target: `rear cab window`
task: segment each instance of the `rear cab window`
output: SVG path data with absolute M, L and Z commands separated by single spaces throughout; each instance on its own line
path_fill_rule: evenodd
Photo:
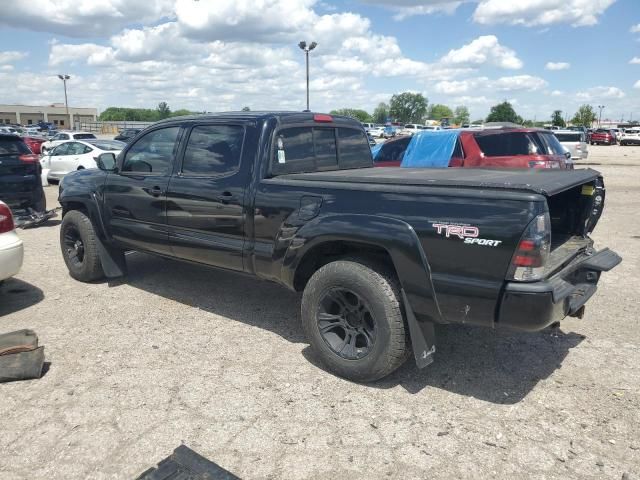
M 343 127 L 327 127 L 306 126 L 302 127 L 285 127 L 276 133 L 274 153 L 271 164 L 271 173 L 275 175 L 367 167 L 372 165 L 371 152 L 366 134 L 362 129 Z

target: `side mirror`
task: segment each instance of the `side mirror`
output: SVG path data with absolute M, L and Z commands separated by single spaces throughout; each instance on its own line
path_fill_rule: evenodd
M 566 150 L 565 154 L 564 154 L 567 159 L 571 159 L 571 152 L 567 151 Z
M 96 162 L 99 169 L 104 171 L 115 172 L 117 167 L 116 160 L 116 156 L 112 153 L 103 153 L 96 157 Z

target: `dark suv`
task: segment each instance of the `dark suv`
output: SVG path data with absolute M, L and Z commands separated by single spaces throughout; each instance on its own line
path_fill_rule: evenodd
M 122 141 L 127 143 L 137 135 L 137 134 L 143 130 L 142 128 L 129 128 L 127 129 L 123 129 L 115 138 L 114 136 L 114 140 Z
M 38 155 L 33 154 L 22 138 L 14 135 L 0 134 L 0 199 L 14 210 L 31 209 L 37 212 L 44 212 L 47 207 L 41 180 L 41 166 Z

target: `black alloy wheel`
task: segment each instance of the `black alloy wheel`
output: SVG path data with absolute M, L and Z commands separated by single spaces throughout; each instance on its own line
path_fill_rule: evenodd
M 361 297 L 354 292 L 345 288 L 332 288 L 326 292 L 320 302 L 316 317 L 318 329 L 322 338 L 334 353 L 347 360 L 359 360 L 369 354 L 375 344 L 376 338 L 376 323 L 369 306 Z
M 68 226 L 64 233 L 63 248 L 65 249 L 66 255 L 70 262 L 76 267 L 81 267 L 84 260 L 85 252 L 85 247 L 79 232 L 75 226 Z

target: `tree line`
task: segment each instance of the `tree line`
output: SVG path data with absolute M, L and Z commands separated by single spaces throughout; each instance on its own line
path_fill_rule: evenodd
M 108 107 L 100 115 L 98 120 L 105 121 L 138 121 L 153 122 L 171 117 L 194 114 L 199 112 L 194 112 L 184 109 L 172 111 L 166 102 L 160 102 L 156 109 L 140 108 Z

